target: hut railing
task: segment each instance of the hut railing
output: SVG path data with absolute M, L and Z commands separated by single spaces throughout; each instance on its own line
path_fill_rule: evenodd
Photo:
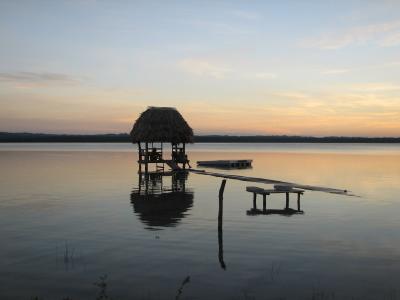
M 171 156 L 172 154 L 172 160 L 176 162 L 177 163 L 188 163 L 189 161 L 187 156 L 185 152 L 185 145 L 183 142 L 182 146 L 180 146 L 177 144 L 172 144 L 172 151 Z
M 163 160 L 163 148 L 161 147 L 148 147 L 145 149 L 139 148 L 138 152 L 139 156 L 139 162 L 149 163 L 156 162 L 162 162 Z

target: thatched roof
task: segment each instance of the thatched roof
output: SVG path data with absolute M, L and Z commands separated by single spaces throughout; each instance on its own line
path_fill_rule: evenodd
M 140 142 L 160 142 L 183 143 L 193 143 L 193 131 L 181 115 L 175 108 L 167 107 L 150 107 L 142 113 L 136 121 L 131 131 L 130 135 L 133 143 Z

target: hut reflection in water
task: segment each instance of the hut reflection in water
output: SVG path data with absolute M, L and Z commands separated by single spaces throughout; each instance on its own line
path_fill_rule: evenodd
M 188 172 L 184 171 L 178 172 L 150 173 L 139 173 L 139 183 L 137 187 L 132 190 L 130 197 L 134 212 L 147 227 L 145 229 L 154 230 L 158 230 L 162 227 L 170 227 L 177 226 L 180 220 L 184 218 L 193 205 L 194 194 L 191 190 L 186 188 L 186 181 L 188 176 Z

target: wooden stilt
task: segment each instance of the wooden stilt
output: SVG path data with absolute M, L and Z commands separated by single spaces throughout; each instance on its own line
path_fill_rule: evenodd
M 161 142 L 161 154 L 162 166 L 162 170 L 164 173 L 165 166 L 163 156 L 163 142 Z
M 142 162 L 141 148 L 141 144 L 142 143 L 138 142 L 138 155 L 139 169 L 139 173 L 143 172 L 142 171 L 142 165 L 141 161 Z
M 185 158 L 186 153 L 185 148 L 185 144 L 184 142 L 182 148 L 183 146 L 183 157 L 181 158 Z M 186 160 L 184 160 L 183 165 L 183 169 L 187 168 L 186 167 Z
M 148 161 L 149 157 L 148 152 L 148 144 L 146 141 L 145 146 L 145 172 L 147 175 L 148 171 Z
M 146 195 L 148 194 L 149 184 L 149 179 L 147 174 L 149 173 L 145 173 L 145 191 Z
M 286 205 L 285 209 L 288 210 L 289 208 L 289 193 L 286 193 Z

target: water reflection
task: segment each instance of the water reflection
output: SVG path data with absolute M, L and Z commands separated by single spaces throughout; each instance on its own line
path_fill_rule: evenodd
M 251 196 L 245 192 L 246 183 L 228 181 L 224 196 L 223 226 L 219 242 L 217 220 L 219 178 L 190 174 L 186 185 L 195 191 L 196 203 L 182 214 L 191 216 L 180 220 L 177 227 L 163 227 L 165 232 L 157 242 L 153 235 L 133 212 L 126 187 L 138 189 L 138 175 L 133 173 L 132 163 L 136 160 L 136 152 L 109 152 L 68 151 L 72 145 L 61 151 L 20 151 L 0 153 L 0 194 L 1 280 L 0 299 L 29 299 L 37 295 L 42 299 L 91 299 L 94 291 L 92 283 L 102 274 L 110 274 L 110 295 L 114 299 L 148 299 L 175 298 L 184 278 L 190 274 L 190 283 L 184 285 L 180 298 L 219 299 L 252 298 L 293 299 L 329 298 L 323 291 L 335 291 L 337 299 L 396 299 L 388 291 L 398 291 L 400 253 L 399 210 L 400 155 L 366 155 L 298 153 L 234 153 L 236 158 L 254 158 L 253 170 L 240 170 L 240 175 L 273 178 L 316 185 L 345 188 L 363 194 L 364 198 L 353 198 L 307 191 L 301 205 L 307 215 L 288 218 L 276 216 L 247 217 L 245 211 L 252 207 Z M 210 160 L 222 158 L 221 152 L 192 151 L 191 160 Z M 268 202 L 267 209 L 284 209 L 285 197 L 280 195 Z M 64 257 L 72 256 L 72 247 L 75 251 L 72 271 L 72 258 L 68 259 L 69 271 L 64 271 Z M 163 176 L 164 189 L 172 184 L 171 177 Z M 227 272 L 221 270 L 219 258 L 226 264 Z M 291 199 L 291 208 L 296 209 L 295 198 Z M 262 201 L 258 199 L 258 208 L 262 209 Z M 64 243 L 68 242 L 68 256 Z M 224 146 L 228 153 L 232 149 Z M 225 172 L 239 173 L 234 170 Z
M 132 190 L 130 197 L 134 212 L 147 227 L 145 229 L 154 230 L 159 230 L 159 227 L 175 227 L 187 214 L 185 213 L 192 208 L 194 195 L 192 191 L 186 188 L 186 183 L 188 176 L 188 172 L 183 171 L 181 172 L 147 173 L 139 173 L 139 183 L 137 187 Z
M 304 214 L 304 211 L 300 210 L 301 211 L 290 208 L 278 209 L 268 209 L 264 210 L 251 208 L 252 209 L 247 210 L 247 215 L 269 215 L 274 214 L 286 216 L 291 216 L 297 214 Z

